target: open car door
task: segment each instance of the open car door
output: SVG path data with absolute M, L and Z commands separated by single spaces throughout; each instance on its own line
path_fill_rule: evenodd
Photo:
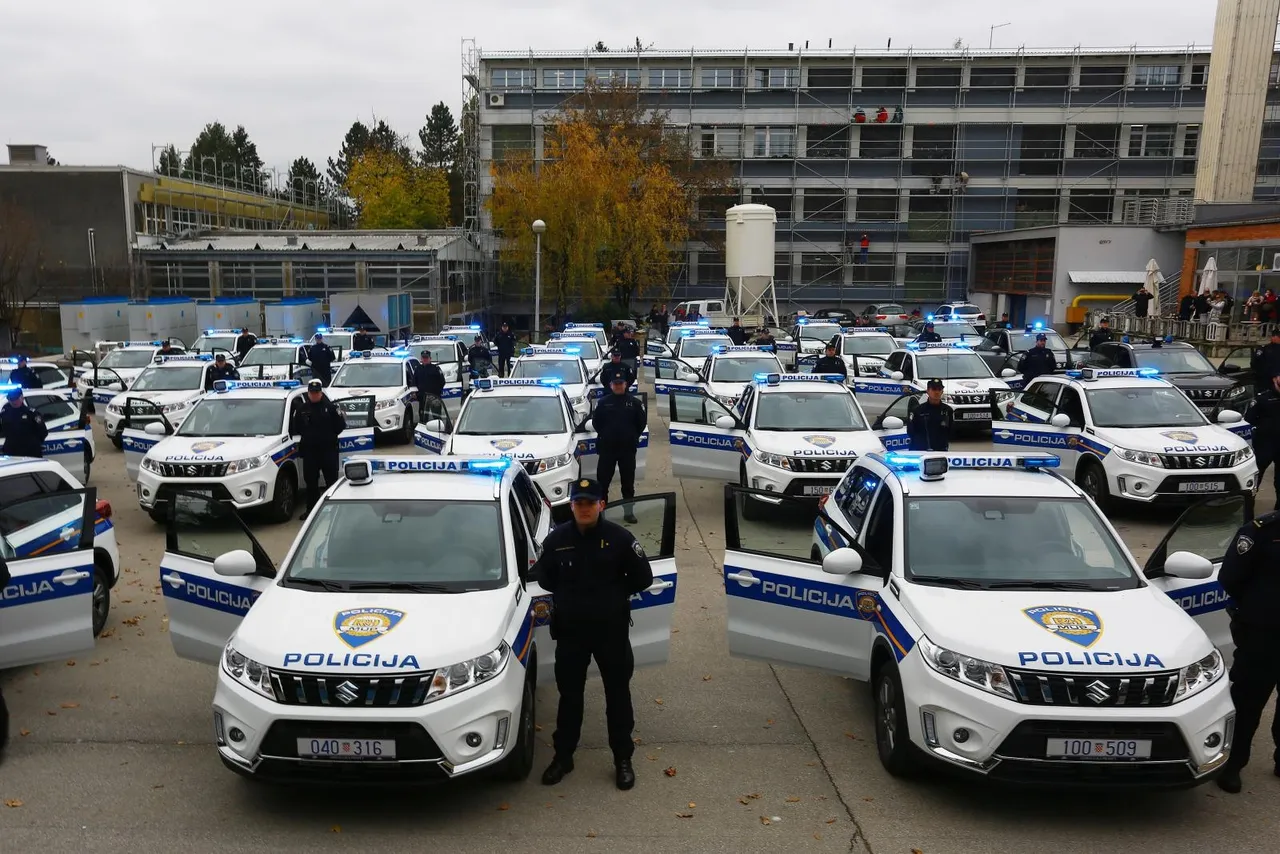
M 672 471 L 675 476 L 727 482 L 738 482 L 743 461 L 752 453 L 747 438 L 746 426 L 737 415 L 706 394 L 700 387 L 694 394 L 672 389 L 667 395 L 670 415 L 669 435 Z
M 136 481 L 143 458 L 158 443 L 168 436 L 173 435 L 174 429 L 155 403 L 139 398 L 128 397 L 125 401 L 125 417 L 121 429 L 122 450 L 125 458 L 126 473 L 130 479 Z M 164 432 L 160 433 L 148 432 L 148 428 L 155 431 L 157 423 Z
M 374 419 L 376 399 L 373 395 L 365 395 L 341 400 L 337 403 L 344 417 L 347 427 L 338 437 L 338 451 L 343 454 L 365 453 L 372 452 L 374 448 Z
M 1196 621 L 1229 662 L 1234 652 L 1234 643 L 1230 630 L 1230 619 L 1225 609 L 1231 600 L 1217 579 L 1227 552 L 1237 531 L 1253 518 L 1254 500 L 1252 494 L 1239 493 L 1208 498 L 1186 509 L 1145 563 L 1144 573 L 1154 586 L 1162 590 Z M 1183 578 L 1166 574 L 1170 556 L 1179 552 L 1188 552 L 1212 563 L 1212 573 L 1203 578 Z
M 989 391 L 989 405 L 992 416 L 991 424 L 993 444 L 999 452 L 1037 451 L 1056 454 L 1061 459 L 1061 474 L 1072 479 L 1080 465 L 1082 455 L 1091 455 L 1100 459 L 1108 453 L 1097 441 L 1085 434 L 1083 422 L 1072 423 L 1069 416 L 1060 410 L 1057 404 L 1038 395 L 1019 392 L 1007 406 L 1000 406 L 996 400 L 997 391 Z
M 215 664 L 221 659 L 226 643 L 259 595 L 271 584 L 276 574 L 274 565 L 232 507 L 207 495 L 176 491 L 168 503 L 166 549 L 160 565 L 160 581 L 169 621 L 169 633 L 174 650 L 178 657 Z M 253 556 L 255 571 L 248 575 L 221 575 L 215 568 L 218 557 L 241 549 Z
M 452 416 L 446 409 L 443 418 L 438 417 L 426 423 L 416 423 L 414 431 L 414 445 L 430 454 L 440 455 L 444 453 L 444 449 L 456 425 Z M 431 429 L 436 425 L 441 429 Z
M 909 450 L 910 442 L 907 426 L 919 403 L 920 393 L 902 394 L 887 406 L 884 412 L 871 421 L 871 427 L 888 451 Z
M 94 562 L 93 547 L 97 516 L 95 488 L 47 493 L 10 503 L 0 509 L 0 552 L 12 577 L 0 594 L 0 670 L 80 654 L 94 648 L 93 621 Z
M 95 365 L 84 372 L 76 383 L 83 386 L 79 393 L 89 395 L 96 406 L 106 407 L 114 397 L 127 390 L 128 384 L 115 370 Z
M 55 460 L 69 470 L 81 469 L 85 480 L 89 478 L 93 458 L 92 431 L 83 412 L 84 402 L 64 390 L 44 392 L 33 390 L 28 392 L 27 403 L 44 418 L 48 433 L 43 442 L 43 458 Z

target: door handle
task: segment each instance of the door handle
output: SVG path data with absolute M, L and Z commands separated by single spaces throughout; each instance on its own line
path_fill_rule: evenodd
M 176 589 L 182 587 L 185 583 L 185 579 L 176 572 L 171 571 L 168 575 L 162 576 L 162 580 L 169 583 L 173 587 Z
M 744 585 L 753 585 L 760 584 L 761 580 L 748 573 L 728 573 L 726 578 Z
M 674 582 L 665 580 L 663 580 L 654 582 L 651 586 L 647 588 L 645 592 L 655 594 L 674 586 Z
M 73 570 L 67 569 L 53 580 L 69 586 L 90 576 L 90 572 L 83 570 Z

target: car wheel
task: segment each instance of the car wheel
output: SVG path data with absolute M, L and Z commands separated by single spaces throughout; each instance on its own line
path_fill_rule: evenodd
M 883 767 L 892 775 L 902 777 L 910 775 L 916 764 L 913 745 L 910 740 L 901 683 L 896 666 L 887 662 L 879 669 L 874 682 L 874 693 L 873 697 L 877 752 Z
M 750 521 L 760 521 L 766 518 L 770 506 L 748 495 L 743 495 L 742 515 L 744 519 Z M 740 484 L 744 489 L 749 487 L 745 464 L 740 468 Z
M 279 524 L 291 520 L 296 509 L 297 497 L 297 487 L 295 478 L 292 472 L 285 470 L 279 475 L 270 507 L 270 517 L 272 521 Z
M 95 561 L 93 577 L 92 610 L 92 628 L 94 638 L 98 637 L 105 628 L 111 606 L 110 577 L 110 569 L 102 565 L 99 561 Z
M 415 422 L 412 406 L 406 406 L 402 419 L 402 426 L 400 438 L 403 443 L 412 444 L 414 439 L 414 432 Z
M 123 450 L 123 437 L 122 432 L 114 436 L 109 437 L 112 444 L 117 450 Z
M 1076 483 L 1090 498 L 1102 513 L 1106 513 L 1111 503 L 1106 474 L 1101 465 L 1095 462 L 1088 462 L 1080 467 L 1076 477 Z
M 497 773 L 501 779 L 511 782 L 521 782 L 527 779 L 533 767 L 535 746 L 535 695 L 532 674 L 525 681 L 522 695 L 519 721 L 517 725 L 516 742 L 511 751 L 498 768 Z

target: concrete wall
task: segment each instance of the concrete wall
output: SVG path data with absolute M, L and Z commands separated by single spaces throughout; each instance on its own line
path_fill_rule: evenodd
M 1115 294 L 1117 303 L 1127 299 L 1137 290 L 1137 285 L 1078 285 L 1070 283 L 1069 272 L 1074 271 L 1143 271 L 1150 259 L 1155 258 L 1164 277 L 1172 277 L 1182 269 L 1184 241 L 1183 234 L 1140 227 L 1076 227 L 1060 229 L 1056 256 L 1052 323 L 1066 322 L 1066 310 L 1075 298 L 1083 295 Z M 1085 306 L 1095 308 L 1108 306 L 1106 301 L 1089 301 Z

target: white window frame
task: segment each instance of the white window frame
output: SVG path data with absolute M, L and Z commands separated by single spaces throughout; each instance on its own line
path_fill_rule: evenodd
M 1181 157 L 1188 158 L 1194 158 L 1198 157 L 1201 138 L 1201 125 L 1197 124 L 1186 125 L 1184 131 Z M 1189 151 L 1188 141 L 1192 142 Z
M 743 153 L 743 133 L 740 127 L 705 126 L 699 130 L 699 137 L 698 156 L 703 157 L 740 158 Z M 712 151 L 709 155 L 705 150 L 708 140 L 712 141 Z
M 796 129 L 792 126 L 758 126 L 753 129 L 753 137 L 752 156 L 758 158 L 772 158 L 791 157 L 795 156 L 798 136 Z M 786 139 L 786 146 L 781 145 L 782 139 Z M 779 138 L 776 142 L 775 137 Z
M 1154 125 L 1129 125 L 1129 134 L 1126 151 L 1127 157 L 1174 157 L 1176 134 L 1176 125 L 1159 123 Z M 1169 130 L 1168 143 L 1168 150 L 1164 153 L 1153 154 L 1148 152 L 1152 127 L 1157 127 Z M 1139 151 L 1135 155 L 1134 150 L 1135 135 L 1139 142 Z
M 543 68 L 541 71 L 542 89 L 558 91 L 575 91 L 584 89 L 588 70 L 582 68 Z
M 510 91 L 531 90 L 535 87 L 537 76 L 535 69 L 531 68 L 496 68 L 491 71 L 490 78 L 490 88 L 496 91 Z M 513 74 L 518 75 L 519 81 L 516 85 L 510 81 Z
M 650 68 L 648 72 L 648 84 L 650 89 L 692 89 L 693 69 L 686 67 L 684 68 Z
M 754 69 L 754 83 L 756 89 L 789 90 L 798 88 L 800 83 L 800 69 L 796 67 L 762 67 Z
M 639 87 L 641 78 L 641 72 L 639 68 L 596 68 L 591 70 L 590 78 L 601 84 L 620 85 L 630 87 Z
M 745 87 L 746 70 L 741 67 L 710 67 L 701 69 L 700 75 L 701 89 L 740 89 Z
M 1183 70 L 1181 65 L 1165 65 L 1136 65 L 1134 82 L 1134 86 L 1171 87 L 1181 85 Z

